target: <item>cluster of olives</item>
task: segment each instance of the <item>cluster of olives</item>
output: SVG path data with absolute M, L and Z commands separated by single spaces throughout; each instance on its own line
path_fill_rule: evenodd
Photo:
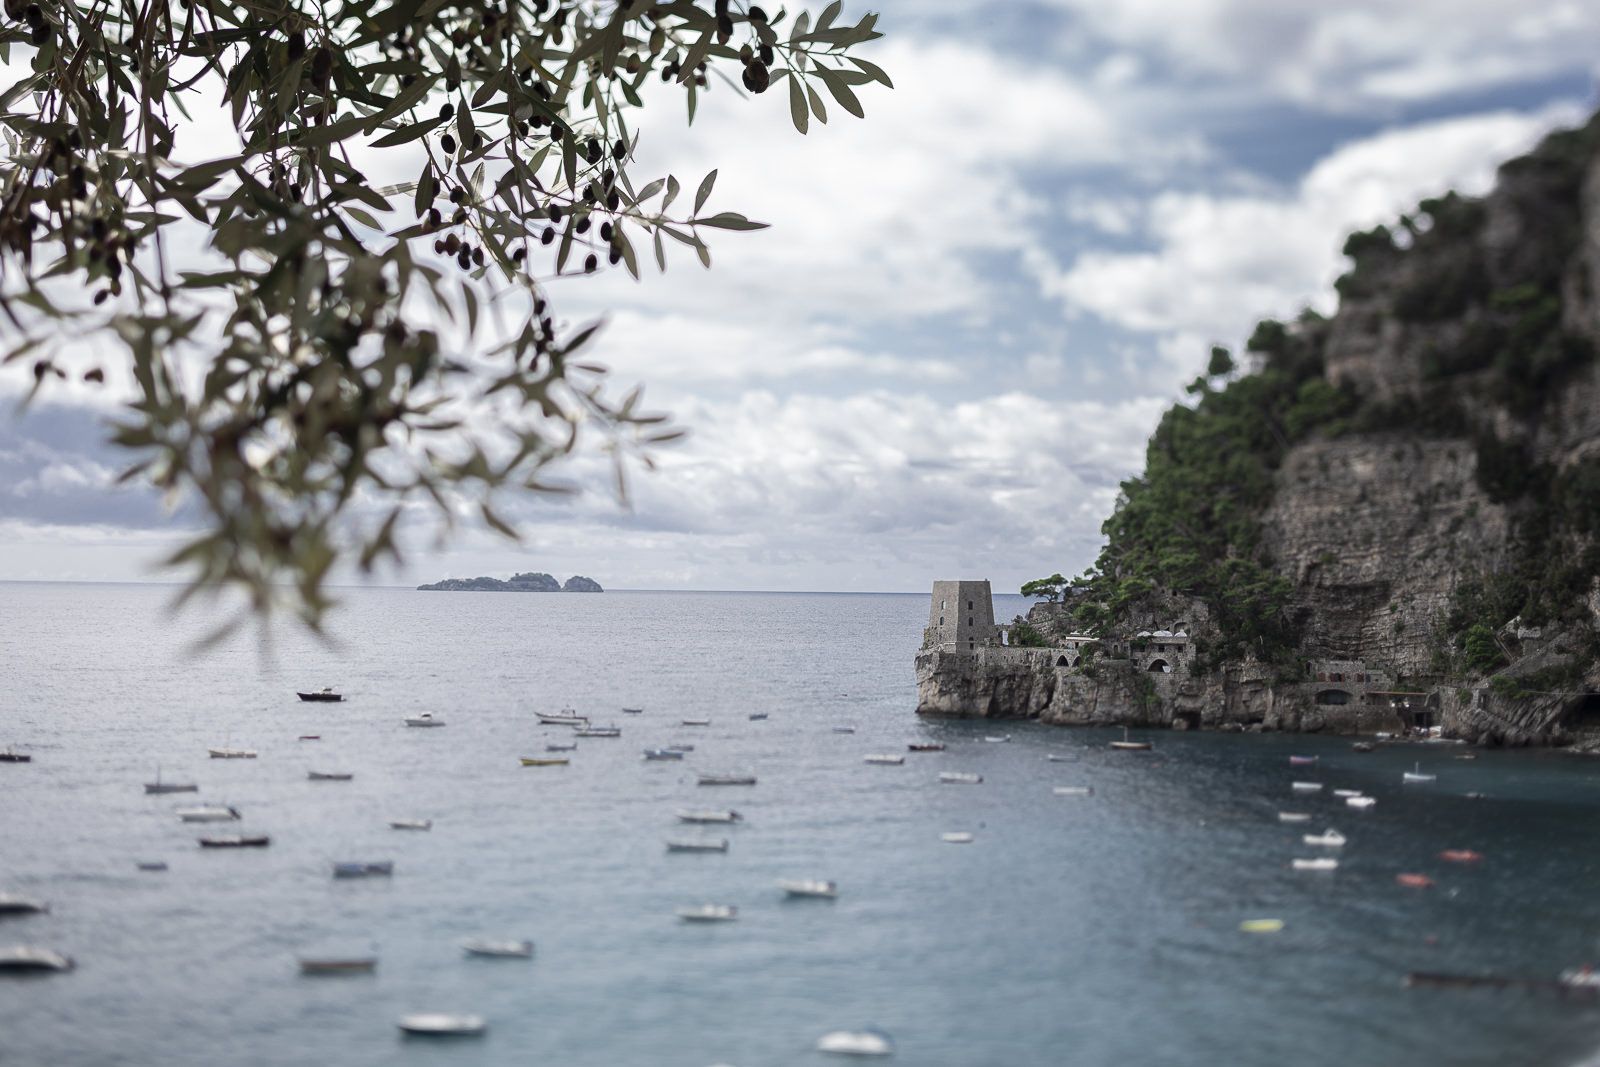
M 30 38 L 33 44 L 41 47 L 49 41 L 53 34 L 53 28 L 38 3 L 28 3 L 24 0 L 5 0 L 5 10 L 9 17 L 26 22 L 30 30 Z

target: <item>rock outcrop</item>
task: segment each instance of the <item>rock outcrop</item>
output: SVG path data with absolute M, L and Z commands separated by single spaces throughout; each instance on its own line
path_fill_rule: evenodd
M 570 577 L 564 587 L 554 576 L 544 573 L 531 572 L 513 575 L 509 580 L 502 580 L 489 577 L 480 577 L 468 579 L 446 579 L 436 583 L 420 585 L 418 589 L 422 591 L 546 592 L 602 592 L 600 585 L 589 578 L 578 576 Z

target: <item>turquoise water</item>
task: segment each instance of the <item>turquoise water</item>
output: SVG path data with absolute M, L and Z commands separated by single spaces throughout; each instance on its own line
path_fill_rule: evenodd
M 0 584 L 0 741 L 33 752 L 34 763 L 0 767 L 0 889 L 49 899 L 49 915 L 0 920 L 0 942 L 46 943 L 78 959 L 73 974 L 0 981 L 0 1063 L 52 1064 L 820 1064 L 819 1035 L 874 1022 L 896 1036 L 899 1063 L 937 1065 L 1580 1064 L 1600 1046 L 1600 1007 L 1517 993 L 1402 990 L 1399 977 L 1413 969 L 1543 977 L 1600 955 L 1600 765 L 1552 754 L 1406 746 L 1360 756 L 1337 738 L 1155 734 L 1152 753 L 1111 752 L 1108 732 L 916 719 L 911 660 L 927 617 L 925 596 L 614 593 L 588 597 L 350 591 L 333 648 L 286 634 L 268 652 L 243 638 L 199 659 L 184 652 L 203 621 L 162 615 L 167 590 L 146 587 Z M 196 801 L 234 804 L 245 820 L 215 829 L 270 833 L 268 850 L 202 851 L 171 809 Z M 620 740 L 581 740 L 569 767 L 522 768 L 568 731 L 536 725 L 532 712 L 570 705 L 623 728 Z M 667 854 L 663 839 L 695 834 L 672 817 L 675 808 L 728 806 L 745 813 L 727 854 Z M 402 1039 L 394 1020 L 419 1010 L 476 1011 L 490 1020 L 486 1037 L 460 1041 Z M 1335 873 L 1292 872 L 1288 859 L 1320 854 L 1298 839 L 1333 825 L 1350 837 Z M 372 976 L 301 977 L 296 955 L 377 954 Z M 465 937 L 534 939 L 532 962 L 463 958 Z M 838 901 L 785 901 L 779 878 L 835 879 Z M 673 909 L 712 901 L 739 906 L 732 924 L 684 926 Z M 894 766 L 864 765 L 862 756 L 936 738 L 950 747 Z M 333 862 L 393 860 L 392 879 L 333 880 Z M 144 796 L 158 763 L 164 779 L 198 781 L 200 795 Z M 684 740 L 697 746 L 682 764 L 641 761 L 641 750 Z M 753 788 L 696 786 L 694 771 L 756 773 Z M 331 684 L 349 695 L 341 705 L 300 704 L 292 692 Z M 1364 789 L 1380 803 L 1360 814 L 1328 795 L 1337 786 Z M 406 729 L 401 717 L 426 710 L 449 723 L 443 730 Z M 207 746 L 256 748 L 255 761 L 208 760 Z M 430 833 L 390 831 L 390 817 L 433 818 Z M 1240 921 L 1281 917 L 1281 934 L 1242 934 Z M 1484 852 L 1472 868 L 1437 860 L 1446 847 Z M 1399 775 L 1419 760 L 1439 781 L 1403 787 Z M 981 786 L 939 785 L 944 770 L 980 772 Z M 1396 886 L 1400 871 L 1435 877 L 1431 891 Z M 308 782 L 310 769 L 353 772 L 351 782 Z M 1292 797 L 1293 779 L 1323 780 L 1320 796 Z M 1308 827 L 1278 824 L 1278 810 L 1312 811 Z M 1056 785 L 1092 785 L 1093 797 L 1053 797 Z M 1316 769 L 1289 767 L 1290 753 L 1321 756 Z M 943 844 L 947 831 L 973 832 L 972 845 Z M 167 872 L 137 872 L 138 860 L 166 860 Z

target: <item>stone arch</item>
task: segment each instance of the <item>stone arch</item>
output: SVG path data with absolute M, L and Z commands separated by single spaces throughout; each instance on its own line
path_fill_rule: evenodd
M 1147 672 L 1160 673 L 1170 673 L 1170 665 L 1164 660 L 1159 658 L 1152 660 L 1146 668 Z
M 1055 667 L 1066 667 L 1070 666 L 1067 655 L 1063 654 L 1058 657 L 1055 663 Z
M 1187 710 L 1185 711 L 1175 711 L 1173 719 L 1173 728 L 1195 730 L 1200 729 L 1202 722 L 1202 713 L 1197 710 Z
M 1352 694 L 1348 691 L 1340 689 L 1323 689 L 1316 694 L 1316 704 L 1325 706 L 1346 705 L 1352 702 Z

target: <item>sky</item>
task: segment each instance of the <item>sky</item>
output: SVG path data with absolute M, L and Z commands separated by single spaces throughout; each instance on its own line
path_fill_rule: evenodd
M 565 470 L 576 497 L 522 499 L 504 510 L 524 535 L 521 544 L 469 527 L 445 547 L 416 536 L 403 567 L 378 574 L 380 585 L 531 571 L 591 576 L 609 588 L 926 592 L 934 579 L 987 578 L 1003 593 L 1036 576 L 1079 573 L 1094 561 L 1121 482 L 1141 470 L 1146 438 L 1220 343 L 1239 351 L 1259 318 L 1291 318 L 1307 306 L 1331 314 L 1345 234 L 1394 219 L 1428 195 L 1487 192 L 1497 164 L 1594 109 L 1600 66 L 1600 6 L 1563 0 L 1037 0 L 894 0 L 871 7 L 847 2 L 843 21 L 877 9 L 884 38 L 859 53 L 889 71 L 896 88 L 863 87 L 864 122 L 836 112 L 802 138 L 790 125 L 785 92 L 746 99 L 715 83 L 689 126 L 680 100 L 650 99 L 633 121 L 639 132 L 636 185 L 671 172 L 690 189 L 714 166 L 720 172 L 710 206 L 772 223 L 765 231 L 715 235 L 712 269 L 669 251 L 669 271 L 557 281 L 556 302 L 567 325 L 605 321 L 589 357 L 610 367 L 617 393 L 636 383 L 690 435 L 632 478 L 626 506 L 613 494 L 607 458 L 585 453 Z M 175 580 L 153 564 L 183 536 L 184 517 L 146 487 L 111 485 L 129 458 L 104 444 L 103 413 L 65 396 L 19 415 L 20 373 L 0 370 L 0 580 Z

